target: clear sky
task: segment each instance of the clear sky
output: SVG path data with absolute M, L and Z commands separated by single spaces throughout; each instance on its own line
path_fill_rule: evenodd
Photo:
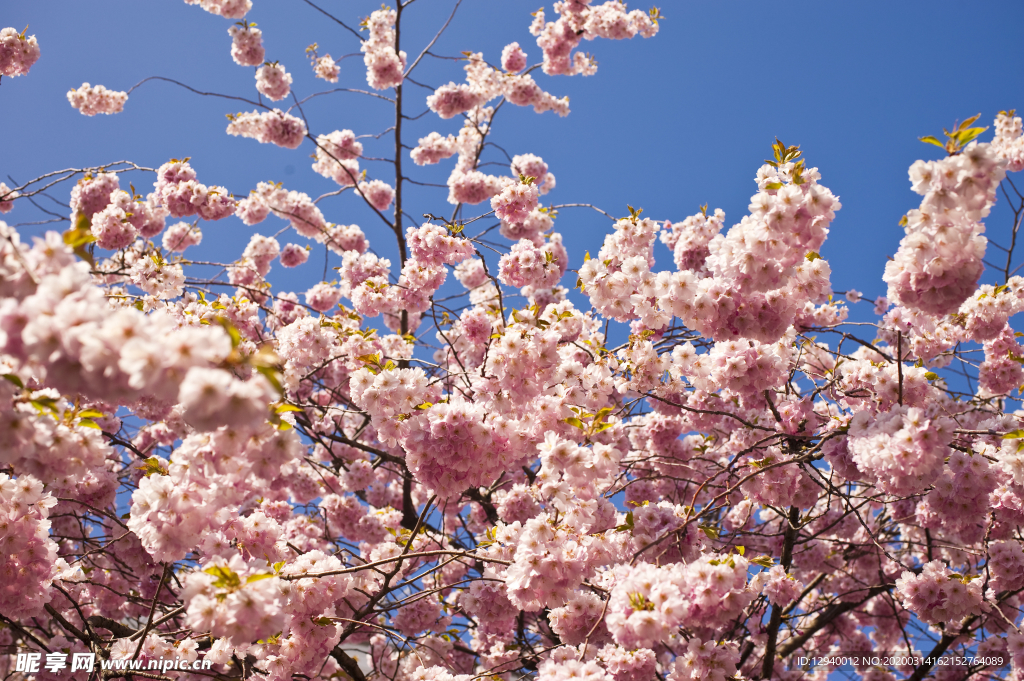
M 498 116 L 496 141 L 511 154 L 534 153 L 543 157 L 559 180 L 550 202 L 594 202 L 615 215 L 626 215 L 626 203 L 645 208 L 645 216 L 679 221 L 705 203 L 725 209 L 727 228 L 740 220 L 755 189 L 754 175 L 776 137 L 800 147 L 843 203 L 822 254 L 832 262 L 834 289 L 854 287 L 871 297 L 885 293 L 880 274 L 903 234 L 897 220 L 921 200 L 908 189 L 907 168 L 917 158 L 936 158 L 943 152 L 916 141 L 977 112 L 988 126 L 999 109 L 1024 109 L 1024 4 L 1018 0 L 961 2 L 667 2 L 660 5 L 665 18 L 655 39 L 583 43 L 600 63 L 596 77 L 536 77 L 545 90 L 572 98 L 569 118 L 506 106 Z M 125 158 L 153 168 L 172 157 L 189 156 L 203 183 L 222 184 L 241 197 L 262 180 L 274 180 L 317 197 L 335 186 L 310 170 L 311 143 L 291 151 L 225 135 L 225 114 L 253 109 L 239 102 L 198 96 L 166 83 L 152 82 L 133 92 L 122 115 L 85 118 L 68 105 L 66 91 L 86 81 L 122 91 L 149 75 L 174 78 L 200 90 L 256 98 L 253 70 L 232 63 L 227 20 L 176 0 L 49 0 L 42 2 L 0 0 L 0 26 L 28 27 L 39 40 L 43 55 L 28 76 L 0 81 L 0 119 L 4 133 L 0 178 L 21 181 L 59 168 L 92 166 Z M 300 0 L 256 0 L 249 18 L 263 30 L 268 59 L 281 61 L 293 76 L 299 98 L 331 87 L 314 78 L 303 50 L 313 41 L 336 59 L 359 52 L 357 38 Z M 494 63 L 507 42 L 519 41 L 534 64 L 541 54 L 527 28 L 539 0 L 465 0 L 449 30 L 433 51 L 457 57 L 464 50 L 480 51 Z M 349 127 L 358 135 L 382 132 L 393 120 L 387 104 L 355 94 L 335 93 L 314 99 L 304 108 L 315 134 Z M 595 212 L 565 210 L 555 225 L 566 237 L 572 267 L 580 267 L 584 250 L 596 251 L 611 223 Z M 409 9 L 401 46 L 415 56 L 447 18 L 456 0 L 417 0 Z M 377 251 L 388 256 L 394 248 L 381 223 L 349 193 L 320 203 L 329 222 L 361 224 Z M 191 257 L 237 258 L 253 230 L 231 218 L 203 225 L 204 243 Z M 433 86 L 464 79 L 460 63 L 428 58 L 412 77 Z M 322 0 L 322 6 L 354 26 L 380 4 L 362 0 Z M 446 189 L 413 191 L 409 213 L 447 213 Z M 461 123 L 428 115 L 408 125 L 407 144 L 432 131 L 455 132 Z M 365 69 L 359 54 L 342 61 L 340 86 L 366 88 Z M 416 179 L 443 183 L 454 161 L 411 172 Z M 47 217 L 22 201 L 5 219 L 11 225 Z M 999 206 L 987 222 L 989 235 L 999 239 L 1011 223 Z M 407 86 L 410 114 L 421 113 L 428 90 Z M 296 279 L 275 279 L 303 292 L 312 282 L 308 268 Z M 387 180 L 392 170 L 384 163 L 365 162 L 371 175 Z M 393 142 L 367 143 L 368 155 L 384 156 Z M 255 229 L 267 235 L 286 224 L 272 218 Z M 148 192 L 152 178 L 138 176 L 135 187 Z M 40 205 L 66 215 L 67 209 L 41 198 Z M 660 268 L 672 267 L 668 252 L 660 251 Z M 50 193 L 66 203 L 69 185 Z M 857 316 L 870 315 L 863 302 Z

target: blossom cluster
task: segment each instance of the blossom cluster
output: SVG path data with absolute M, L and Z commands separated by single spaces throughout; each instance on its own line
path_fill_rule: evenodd
M 80 111 L 83 115 L 90 116 L 98 114 L 113 114 L 121 112 L 128 97 L 127 93 L 108 89 L 102 85 L 91 86 L 87 83 L 83 83 L 81 87 L 69 91 L 67 97 L 72 107 Z
M 231 26 L 228 31 L 232 39 L 231 54 L 233 60 L 240 66 L 258 66 L 264 63 L 265 51 L 262 41 L 262 31 L 253 25 Z
M 279 101 L 288 96 L 293 79 L 282 66 L 276 63 L 266 63 L 256 71 L 256 87 L 259 92 L 273 101 Z
M 930 561 L 923 566 L 920 575 L 906 570 L 896 581 L 896 589 L 902 603 L 924 621 L 931 623 L 955 623 L 980 609 L 982 601 L 981 583 L 974 578 L 957 574 L 938 561 Z
M 306 126 L 302 119 L 277 109 L 262 112 L 256 111 L 232 115 L 227 130 L 227 134 L 255 139 L 261 143 L 268 143 L 290 149 L 294 149 L 298 147 L 307 133 Z
M 886 264 L 883 280 L 889 285 L 887 296 L 890 301 L 936 315 L 952 313 L 974 292 L 982 272 L 986 240 L 981 234 L 985 230 L 980 220 L 989 214 L 999 183 L 1004 178 L 1007 161 L 999 156 L 992 145 L 974 141 L 959 154 L 935 162 L 916 161 L 909 170 L 913 190 L 924 196 L 919 209 L 909 211 L 906 216 L 906 233 L 892 261 Z
M 19 33 L 16 29 L 8 27 L 0 30 L 0 76 L 15 76 L 26 75 L 39 58 L 41 54 L 37 39 L 34 35 L 26 36 L 24 32 Z
M 41 614 L 48 597 L 48 588 L 52 579 L 57 576 L 57 545 L 49 535 L 50 522 L 47 518 L 51 509 L 57 502 L 50 493 L 44 491 L 43 483 L 29 474 L 13 479 L 7 474 L 0 474 L 0 544 L 3 548 L 3 557 L 0 561 L 0 574 L 2 581 L 0 588 L 0 605 L 8 617 L 16 618 L 29 617 Z
M 396 10 L 382 8 L 371 13 L 364 22 L 364 26 L 369 32 L 368 38 L 362 42 L 360 50 L 364 53 L 364 62 L 367 68 L 367 83 L 374 89 L 381 90 L 396 87 L 402 83 L 407 56 L 404 51 L 396 51 L 396 39 L 394 27 L 397 16 Z

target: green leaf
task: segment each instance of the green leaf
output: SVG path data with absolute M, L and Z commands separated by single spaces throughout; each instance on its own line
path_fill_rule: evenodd
M 237 328 L 232 323 L 230 320 L 223 316 L 218 316 L 216 320 L 227 332 L 231 340 L 232 348 L 237 348 L 241 341 L 241 336 Z
M 278 562 L 273 564 L 273 568 L 275 573 L 279 573 L 285 564 L 285 561 L 280 561 Z
M 703 531 L 708 538 L 716 540 L 718 539 L 720 534 L 719 530 L 715 527 L 708 524 L 698 525 L 699 529 Z
M 168 471 L 160 463 L 157 457 L 153 456 L 148 458 L 142 462 L 139 467 L 144 473 L 145 478 L 154 474 L 167 475 Z
M 784 185 L 780 182 L 774 182 L 768 183 L 765 187 L 765 189 L 770 190 L 777 190 L 781 189 Z
M 21 389 L 25 388 L 24 384 L 18 376 L 14 374 L 4 374 L 3 377 L 5 379 L 16 386 Z
M 974 127 L 965 129 L 959 130 L 954 134 L 954 139 L 962 146 L 964 146 L 984 132 L 989 128 L 987 127 Z
M 54 398 L 44 397 L 38 397 L 30 401 L 30 403 L 40 414 L 47 411 L 56 414 L 56 401 Z
M 937 373 L 929 371 L 925 373 L 925 375 L 926 379 L 930 381 L 936 380 L 940 377 Z
M 70 229 L 63 233 L 63 239 L 64 243 L 71 247 L 75 254 L 92 265 L 93 261 L 92 257 L 86 249 L 86 245 L 97 240 L 91 232 L 91 223 L 88 217 L 83 214 L 79 214 L 74 228 Z
M 750 561 L 751 563 L 767 568 L 771 568 L 774 564 L 773 559 L 769 556 L 758 556 Z
M 86 427 L 93 428 L 99 430 L 101 430 L 100 426 L 96 422 L 91 419 L 83 418 L 78 421 L 79 425 Z
M 935 137 L 930 135 L 928 136 L 919 137 L 919 140 L 925 143 L 932 144 L 941 148 L 945 150 L 945 144 Z
M 304 409 L 298 406 L 285 403 L 281 403 L 274 407 L 274 412 L 278 414 L 289 412 L 304 412 Z
M 239 575 L 226 566 L 213 566 L 203 570 L 204 573 L 212 575 L 217 578 L 212 585 L 217 588 L 238 589 L 241 585 L 241 581 Z
M 246 585 L 253 582 L 258 581 L 265 579 L 272 578 L 276 575 L 269 573 L 259 573 L 257 574 L 249 575 L 246 580 Z
M 580 429 L 584 429 L 584 425 L 580 419 L 573 417 L 563 419 L 564 422 L 575 427 Z
M 808 261 L 812 262 L 823 258 L 817 252 L 813 251 L 807 253 L 805 257 Z

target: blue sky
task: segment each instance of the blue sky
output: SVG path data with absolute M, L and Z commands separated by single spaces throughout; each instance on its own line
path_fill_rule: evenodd
M 596 77 L 537 77 L 543 87 L 556 95 L 570 95 L 572 112 L 567 119 L 506 106 L 498 117 L 496 141 L 510 152 L 542 155 L 559 180 L 550 202 L 593 202 L 617 216 L 626 214 L 626 203 L 645 208 L 645 216 L 679 221 L 705 203 L 726 210 L 726 227 L 740 221 L 756 188 L 752 179 L 775 137 L 800 147 L 843 203 L 822 254 L 831 261 L 836 291 L 854 287 L 871 297 L 885 293 L 880 274 L 903 234 L 897 220 L 921 200 L 908 189 L 907 168 L 917 158 L 934 158 L 943 152 L 916 141 L 979 111 L 988 126 L 998 109 L 1024 108 L 1024 50 L 1019 46 L 1024 4 L 1017 1 L 960 3 L 946 2 L 662 2 L 662 30 L 656 38 L 583 43 L 600 63 Z M 231 62 L 227 29 L 233 23 L 178 0 L 116 0 L 25 2 L 1 1 L 0 25 L 29 29 L 39 40 L 43 55 L 29 75 L 0 82 L 0 116 L 6 134 L 0 176 L 21 181 L 58 168 L 91 166 L 127 158 L 153 168 L 170 158 L 190 156 L 201 181 L 244 195 L 259 181 L 272 179 L 316 197 L 334 185 L 310 170 L 311 143 L 291 151 L 225 135 L 226 114 L 246 109 L 242 103 L 195 95 L 166 83 L 148 83 L 132 94 L 122 115 L 87 118 L 70 108 L 64 93 L 86 81 L 122 91 L 149 75 L 169 76 L 201 90 L 255 98 L 253 70 Z M 303 50 L 313 41 L 336 58 L 359 52 L 357 39 L 300 0 L 256 0 L 249 18 L 263 30 L 268 59 L 281 61 L 292 74 L 299 97 L 327 89 L 312 73 Z M 527 30 L 537 0 L 466 0 L 434 52 L 455 56 L 469 49 L 496 63 L 503 45 L 518 40 L 534 63 L 541 54 Z M 314 133 L 350 128 L 358 134 L 377 134 L 390 125 L 393 115 L 385 103 L 345 92 L 314 99 L 305 109 Z M 597 250 L 611 223 L 595 212 L 565 209 L 555 225 L 565 236 L 573 268 L 581 265 L 583 250 Z M 417 0 L 409 9 L 401 46 L 415 56 L 449 15 L 455 0 Z M 361 224 L 377 251 L 389 256 L 394 248 L 380 221 L 348 194 L 320 204 L 329 222 Z M 233 218 L 203 225 L 204 243 L 190 257 L 238 258 L 252 230 Z M 463 79 L 460 63 L 427 58 L 412 76 L 432 86 Z M 373 1 L 323 0 L 321 5 L 353 26 L 380 4 Z M 446 190 L 411 191 L 410 214 L 447 213 Z M 406 126 L 408 144 L 431 131 L 456 132 L 460 123 L 428 115 Z M 340 86 L 367 88 L 360 55 L 342 61 Z M 301 292 L 315 282 L 308 268 L 286 278 L 277 266 L 270 279 Z M 453 161 L 411 172 L 415 179 L 444 183 Z M 5 219 L 11 225 L 45 217 L 22 201 Z M 1011 221 L 999 205 L 987 222 L 990 237 L 1005 234 Z M 427 91 L 407 86 L 410 113 L 422 112 Z M 391 141 L 367 144 L 368 155 L 385 156 Z M 389 167 L 367 161 L 370 174 L 388 180 Z M 285 224 L 273 218 L 255 229 L 269 235 Z M 66 202 L 71 185 L 53 190 L 53 197 Z M 132 181 L 148 190 L 152 178 L 138 176 Z M 668 253 L 661 250 L 659 267 L 672 267 Z M 871 315 L 867 303 L 860 303 L 857 317 Z

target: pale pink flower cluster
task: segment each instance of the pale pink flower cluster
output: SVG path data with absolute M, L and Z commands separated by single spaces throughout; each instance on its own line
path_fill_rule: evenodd
M 271 385 L 260 374 L 246 381 L 239 380 L 224 370 L 194 367 L 189 370 L 181 384 L 179 401 L 183 408 L 183 420 L 197 430 L 212 430 L 225 423 L 230 423 L 240 428 L 257 426 L 268 418 L 267 406 L 276 397 Z
M 573 650 L 568 648 L 567 654 L 561 656 L 557 650 L 538 667 L 537 677 L 538 681 L 612 681 L 613 677 L 594 660 L 587 661 L 577 660 Z
M 340 72 L 340 68 L 329 54 L 316 59 L 314 63 L 314 73 L 316 77 L 332 83 L 338 82 L 338 77 Z
M 77 263 L 58 235 L 54 234 L 36 246 L 49 254 L 39 262 L 46 264 L 33 274 L 39 285 L 14 296 L 4 309 L 3 351 L 21 361 L 32 361 L 39 378 L 60 389 L 108 400 L 129 402 L 145 398 L 165 403 L 164 415 L 178 398 L 178 388 L 188 368 L 221 362 L 231 351 L 230 340 L 219 326 L 181 329 L 169 315 L 158 313 L 145 315 L 133 308 L 121 308 L 112 312 L 101 290 L 93 285 L 86 263 Z M 15 242 L 22 259 L 39 257 Z M 152 415 L 162 413 L 153 403 Z M 69 365 L 79 367 L 69 372 Z M 11 324 L 20 317 L 17 327 Z
M 541 157 L 534 154 L 523 154 L 512 157 L 511 170 L 514 176 L 522 175 L 528 177 L 532 177 L 540 195 L 545 195 L 555 187 L 555 176 L 549 172 L 548 166 Z
M 333 132 L 327 135 L 318 135 L 317 140 L 316 161 L 312 166 L 313 170 L 324 177 L 330 178 L 343 187 L 356 185 L 360 178 L 358 159 L 362 154 L 363 150 L 362 144 L 357 141 L 353 132 L 347 129 Z
M 443 136 L 436 132 L 431 132 L 428 136 L 419 139 L 416 147 L 410 151 L 410 156 L 417 165 L 432 165 L 457 153 L 457 140 L 453 135 Z
M 86 82 L 78 90 L 72 89 L 67 93 L 67 97 L 72 107 L 80 111 L 83 115 L 92 116 L 99 113 L 106 114 L 120 113 L 128 97 L 127 92 L 109 90 L 102 85 L 91 86 Z
M 499 280 L 506 285 L 518 287 L 529 286 L 549 288 L 556 285 L 568 267 L 567 254 L 559 239 L 553 239 L 539 248 L 530 240 L 522 239 L 513 245 L 510 252 L 502 256 L 499 262 Z
M 721 209 L 717 209 L 710 215 L 699 213 L 688 217 L 680 223 L 666 222 L 659 238 L 673 252 L 675 265 L 681 270 L 690 270 L 705 276 L 707 272 L 705 261 L 710 254 L 708 243 L 723 229 L 725 214 Z
M 647 300 L 655 294 L 653 285 L 655 280 L 649 269 L 654 263 L 653 244 L 659 225 L 653 221 L 646 219 L 637 220 L 623 219 L 616 222 L 613 233 L 606 236 L 603 246 L 597 257 L 587 259 L 579 270 L 579 277 L 592 304 L 599 313 L 622 321 L 635 318 L 634 305 L 639 305 L 643 309 L 645 319 L 643 323 L 649 328 L 664 326 L 670 319 L 670 315 L 660 314 Z M 663 280 L 670 274 L 664 273 Z M 663 284 L 662 289 L 669 288 Z
M 555 526 L 542 516 L 528 520 L 523 526 L 515 552 L 513 565 L 508 568 L 505 577 L 509 598 L 516 607 L 529 612 L 538 611 L 545 607 L 554 608 L 564 605 L 583 580 L 588 570 L 587 552 L 582 538 L 565 526 Z
M 648 681 L 657 674 L 657 658 L 653 650 L 646 648 L 640 648 L 633 650 L 629 650 L 617 645 L 607 644 L 600 650 L 598 657 L 616 681 Z
M 983 269 L 983 259 L 987 241 L 981 234 L 985 228 L 979 221 L 988 215 L 1007 164 L 990 144 L 971 142 L 961 153 L 936 161 L 916 161 L 909 170 L 912 190 L 924 196 L 919 209 L 909 211 L 906 216 L 905 235 L 893 259 L 887 263 L 883 279 L 889 285 L 887 297 L 894 303 L 935 315 L 944 315 L 956 311 L 974 292 Z
M 995 136 L 992 142 L 992 147 L 999 158 L 1005 160 L 1007 164 L 1006 170 L 1013 172 L 1024 170 L 1024 129 L 1021 116 L 1013 116 L 1014 111 L 1000 112 L 995 119 Z
M 954 423 L 945 416 L 928 416 L 922 408 L 896 405 L 882 414 L 867 410 L 856 413 L 850 423 L 848 446 L 857 466 L 864 474 L 876 477 L 881 488 L 893 494 L 908 494 L 922 491 L 939 476 L 943 460 L 949 451 L 948 444 L 952 440 Z
M 306 303 L 313 309 L 319 312 L 325 313 L 329 311 L 337 304 L 341 297 L 342 293 L 340 289 L 325 282 L 317 283 L 305 293 Z
M 515 619 L 520 611 L 509 601 L 503 584 L 489 581 L 473 581 L 468 588 L 459 594 L 459 604 L 462 609 L 480 622 L 483 629 L 489 633 L 500 634 L 515 626 Z
M 717 341 L 708 353 L 699 356 L 691 343 L 676 347 L 672 352 L 673 370 L 681 377 L 685 377 L 698 389 L 713 391 L 717 389 L 726 390 L 748 400 L 768 389 L 774 388 L 784 383 L 787 377 L 787 365 L 779 347 L 752 340 Z
M 473 258 L 464 261 L 455 267 L 454 273 L 457 280 L 467 289 L 474 289 L 489 281 L 483 262 L 478 258 Z
M 242 19 L 252 8 L 252 4 L 251 0 L 185 0 L 186 4 L 194 5 L 199 4 L 201 8 L 210 13 L 227 18 L 238 19 Z
M 50 537 L 49 510 L 58 503 L 50 493 L 45 491 L 42 482 L 30 475 L 22 474 L 17 479 L 0 472 L 0 563 L 0 607 L 6 616 L 13 618 L 32 617 L 42 614 L 43 607 L 50 599 L 50 583 L 58 574 L 57 545 Z
M 589 2 L 558 3 L 554 10 L 561 15 L 556 22 L 545 22 L 545 14 L 542 9 L 535 13 L 530 29 L 531 34 L 537 37 L 537 43 L 543 51 L 543 71 L 549 75 L 591 75 L 596 72 L 596 62 L 587 55 L 573 52 L 582 39 L 592 40 L 599 37 L 613 39 L 630 39 L 638 34 L 646 38 L 657 35 L 659 25 L 646 13 L 640 10 L 627 11 L 624 3 L 613 0 L 591 7 Z
M 1017 590 L 1024 586 L 1024 553 L 1019 542 L 1015 540 L 991 542 L 988 549 L 988 567 L 993 577 L 992 586 L 997 592 Z
M 896 581 L 896 591 L 902 605 L 926 622 L 932 624 L 946 623 L 956 624 L 966 617 L 979 612 L 982 604 L 982 585 L 980 579 L 956 574 L 940 561 L 934 560 L 925 564 L 918 575 L 906 570 Z
M 258 234 L 254 234 L 244 250 L 241 259 L 242 270 L 252 272 L 254 276 L 243 282 L 233 280 L 233 283 L 251 284 L 255 280 L 255 276 L 264 277 L 269 273 L 272 261 L 278 257 L 281 251 L 280 246 L 276 239 Z
M 443 119 L 448 119 L 466 112 L 486 102 L 485 93 L 479 91 L 468 84 L 458 84 L 450 82 L 438 88 L 432 95 L 428 96 L 426 102 L 428 107 Z
M 4 214 L 9 212 L 14 208 L 13 200 L 18 197 L 20 193 L 10 188 L 4 183 L 0 181 L 0 214 Z
M 119 188 L 119 181 L 115 173 L 100 173 L 94 176 L 88 174 L 71 189 L 70 206 L 73 212 L 72 218 L 76 223 L 78 215 L 82 215 L 90 219 L 98 212 L 102 210 L 109 204 L 112 193 Z
M 535 482 L 542 498 L 563 515 L 565 524 L 581 531 L 599 529 L 611 524 L 613 510 L 600 495 L 611 483 L 622 456 L 620 452 L 609 445 L 598 443 L 591 447 L 581 447 L 571 440 L 563 439 L 549 431 L 544 434 L 544 441 L 536 446 L 540 453 L 541 467 Z M 633 535 L 641 542 L 645 531 L 656 531 L 655 524 L 641 520 L 641 529 Z M 553 338 L 549 336 L 542 339 L 551 342 Z
M 986 457 L 994 453 L 988 445 L 981 445 L 982 451 L 970 454 L 954 450 L 949 456 L 941 476 L 916 508 L 916 519 L 922 527 L 960 537 L 965 543 L 973 543 L 982 539 L 986 522 L 985 511 L 989 504 L 991 494 L 1005 477 L 1001 475 L 998 467 L 991 465 Z
M 867 407 L 875 405 L 884 410 L 898 403 L 902 389 L 903 405 L 924 407 L 934 392 L 927 379 L 927 370 L 923 367 L 904 365 L 900 370 L 893 362 L 879 363 L 880 355 L 867 348 L 860 348 L 852 354 L 851 360 L 842 364 L 842 389 L 849 395 L 848 404 L 852 407 Z M 902 372 L 902 387 L 899 379 Z
M 477 170 L 463 171 L 456 168 L 449 177 L 448 183 L 450 191 L 448 199 L 449 203 L 476 205 L 499 193 L 504 186 L 511 181 L 507 178 L 502 178 L 485 174 Z
M 468 488 L 488 484 L 516 461 L 508 442 L 508 430 L 500 419 L 490 419 L 482 407 L 469 403 L 442 404 L 432 405 L 423 416 L 411 420 L 402 443 L 407 452 L 406 461 L 411 471 L 422 484 L 442 498 L 455 497 Z
M 153 193 L 143 202 L 118 189 L 119 183 L 116 175 L 112 173 L 101 173 L 95 176 L 87 175 L 72 189 L 70 205 L 73 210 L 71 221 L 77 225 L 81 216 L 90 220 L 93 234 L 97 237 L 102 248 L 122 248 L 133 241 L 137 233 L 148 239 L 162 231 L 167 210 L 159 205 L 159 196 Z
M 600 619 L 604 608 L 604 602 L 593 593 L 585 591 L 574 591 L 569 596 L 564 606 L 551 609 L 548 615 L 548 620 L 552 630 L 558 635 L 561 642 L 568 645 L 578 645 L 584 642 L 588 634 Z
M 364 252 L 368 246 L 366 239 L 361 230 L 356 225 L 329 225 L 322 213 L 311 198 L 306 193 L 286 190 L 278 184 L 260 182 L 248 197 L 239 201 L 235 213 L 248 225 L 253 225 L 262 221 L 271 212 L 283 219 L 288 220 L 298 233 L 308 238 L 312 238 L 321 243 L 326 243 L 333 252 L 342 253 L 349 250 Z
M 616 642 L 626 648 L 651 647 L 658 643 L 667 643 L 677 627 L 684 625 L 692 631 L 714 632 L 738 614 L 755 596 L 747 584 L 748 561 L 741 555 L 717 556 L 703 555 L 687 565 L 673 564 L 661 567 L 646 563 L 615 568 L 615 583 L 610 596 L 606 623 Z
M 267 63 L 257 70 L 255 77 L 257 90 L 263 95 L 274 101 L 279 101 L 287 97 L 290 92 L 290 87 L 293 80 L 291 75 L 287 73 L 283 66 L 276 63 Z
M 380 179 L 367 182 L 358 182 L 358 189 L 366 201 L 375 209 L 382 212 L 388 209 L 394 199 L 394 190 L 390 185 Z
M 409 227 L 406 231 L 406 240 L 411 256 L 420 262 L 429 265 L 439 265 L 443 264 L 456 265 L 473 256 L 475 251 L 474 245 L 466 238 L 450 235 L 447 229 L 441 226 L 430 223 L 426 223 L 419 228 Z
M 139 480 L 138 487 L 132 495 L 131 515 L 127 524 L 141 542 L 149 554 L 158 561 L 177 560 L 184 557 L 199 535 L 209 527 L 210 519 L 206 516 L 209 509 L 200 490 L 194 485 L 160 474 L 152 474 Z
M 979 367 L 978 376 L 979 396 L 988 397 L 1007 394 L 1019 388 L 1024 382 L 1024 368 L 1020 365 L 1024 358 L 1024 348 L 1019 344 L 1012 328 L 1007 325 L 1000 335 L 984 343 L 985 359 Z
M 101 248 L 111 250 L 118 250 L 126 247 L 134 241 L 137 235 L 136 230 L 126 213 L 132 211 L 132 198 L 128 193 L 121 190 L 116 190 L 110 195 L 111 201 L 107 207 L 93 215 L 91 222 L 91 230 L 96 239 L 96 245 Z
M 520 183 L 507 184 L 498 195 L 492 197 L 490 201 L 491 207 L 497 217 L 504 222 L 515 223 L 524 221 L 533 210 L 537 207 L 539 196 L 538 188 L 532 183 Z
M 371 13 L 364 24 L 370 35 L 361 45 L 361 50 L 364 54 L 364 62 L 367 68 L 367 80 L 370 87 L 380 90 L 398 86 L 402 83 L 407 56 L 404 50 L 396 53 L 394 25 L 397 15 L 394 10 L 383 8 Z
M 777 169 L 765 164 L 758 173 L 758 183 L 765 188 L 751 199 L 750 213 L 724 235 L 716 234 L 708 244 L 709 254 L 705 263 L 712 276 L 699 280 L 692 300 L 677 299 L 670 293 L 667 299 L 659 297 L 659 304 L 705 335 L 718 339 L 735 335 L 771 342 L 781 337 L 806 302 L 824 303 L 830 291 L 830 269 L 826 261 L 811 254 L 819 250 L 828 232 L 828 226 L 840 204 L 827 188 L 816 183 L 820 176 L 815 169 L 805 169 L 797 176 L 797 167 L 790 162 Z M 687 272 L 681 272 L 679 293 L 683 292 Z
M 40 56 L 40 49 L 35 35 L 27 36 L 13 28 L 8 27 L 0 30 L 0 76 L 15 76 L 26 75 Z
M 309 251 L 305 248 L 296 244 L 289 243 L 285 245 L 280 254 L 280 260 L 282 267 L 291 268 L 297 267 L 305 263 L 308 259 L 309 255 Z
M 767 570 L 759 573 L 750 581 L 750 588 L 755 591 L 761 591 L 772 605 L 784 607 L 790 604 L 803 591 L 803 585 L 786 572 L 785 568 L 780 565 L 776 565 Z
M 558 98 L 544 91 L 529 74 L 504 73 L 489 66 L 483 59 L 482 52 L 468 55 L 468 63 L 465 69 L 467 76 L 466 83 L 458 84 L 451 82 L 438 88 L 427 100 L 428 107 L 442 118 L 447 119 L 469 112 L 479 112 L 486 103 L 500 96 L 504 96 L 506 100 L 518 106 L 532 106 L 537 114 L 554 110 L 560 117 L 569 114 L 568 97 Z
M 741 657 L 734 642 L 719 643 L 713 640 L 703 641 L 697 638 L 691 638 L 687 645 L 686 652 L 676 658 L 672 665 L 672 670 L 667 677 L 668 681 L 724 681 L 734 677 Z
M 351 295 L 351 299 L 357 312 L 366 316 L 372 317 L 383 312 L 387 315 L 398 315 L 403 309 L 409 313 L 421 313 L 429 309 L 431 296 L 444 282 L 447 272 L 442 265 L 433 265 L 420 262 L 414 258 L 409 258 L 404 264 L 397 286 L 390 286 L 383 274 L 374 274 L 355 287 Z M 365 271 L 364 263 L 372 268 L 391 265 L 385 261 L 365 260 L 352 263 L 357 271 Z M 410 315 L 410 324 L 417 318 Z M 389 323 L 390 316 L 385 316 L 385 322 Z
M 264 578 L 270 571 L 265 562 L 260 566 L 258 560 L 247 564 L 237 553 L 226 561 L 222 558 L 215 558 L 204 566 L 203 570 L 193 572 L 186 578 L 182 595 L 187 607 L 186 618 L 190 626 L 197 630 L 210 631 L 214 636 L 228 638 L 233 645 L 243 645 L 260 638 L 268 638 L 282 630 L 285 620 L 277 578 Z
M 270 111 L 233 114 L 227 129 L 228 134 L 255 139 L 261 143 L 269 143 L 291 149 L 298 148 L 306 134 L 306 127 L 302 119 L 274 108 Z
M 526 54 L 521 48 L 518 42 L 514 42 L 507 45 L 503 48 L 501 58 L 502 68 L 508 72 L 512 73 L 516 73 L 524 69 L 527 64 L 527 58 Z
M 184 252 L 188 247 L 200 244 L 202 240 L 202 234 L 198 226 L 194 226 L 184 222 L 180 222 L 168 227 L 163 236 L 162 243 L 164 250 L 170 252 Z
M 187 162 L 173 160 L 162 165 L 157 172 L 157 180 L 154 184 L 154 193 L 157 199 L 167 210 L 171 216 L 177 218 L 195 215 L 207 220 L 219 220 L 234 214 L 236 210 L 236 201 L 226 188 L 221 186 L 207 186 L 196 181 L 196 173 Z
M 148 295 L 154 298 L 165 300 L 179 297 L 183 292 L 183 287 L 185 280 L 183 268 L 179 263 L 170 263 L 154 255 L 146 257 L 138 257 L 128 271 L 130 281 Z
M 236 64 L 243 66 L 258 66 L 264 63 L 265 55 L 265 50 L 262 43 L 262 31 L 251 24 L 243 26 L 236 25 L 229 28 L 228 32 L 232 39 L 231 55 Z

